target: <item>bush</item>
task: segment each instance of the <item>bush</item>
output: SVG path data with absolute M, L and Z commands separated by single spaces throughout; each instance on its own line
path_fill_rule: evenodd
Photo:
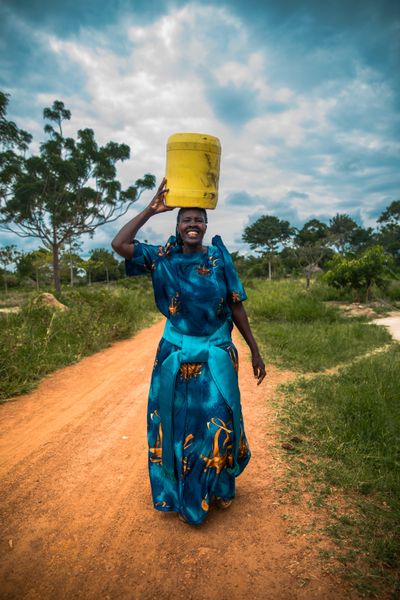
M 155 317 L 156 312 L 149 280 L 145 280 L 134 285 L 134 289 L 96 287 L 73 289 L 64 293 L 59 299 L 70 308 L 67 312 L 59 312 L 47 307 L 37 307 L 30 303 L 24 306 L 20 313 L 4 315 L 0 317 L 0 400 L 29 390 L 46 374 L 62 366 L 72 363 L 105 347 L 117 340 L 129 337 Z

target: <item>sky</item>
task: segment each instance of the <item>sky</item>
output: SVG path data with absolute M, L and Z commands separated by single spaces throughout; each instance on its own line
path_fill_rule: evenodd
M 167 137 L 175 132 L 200 132 L 219 136 L 222 148 L 219 200 L 216 210 L 210 211 L 207 241 L 218 232 L 231 250 L 248 251 L 241 239 L 244 227 L 268 213 L 299 227 L 313 217 L 326 222 L 337 213 L 347 213 L 363 226 L 375 226 L 377 217 L 392 201 L 400 198 L 400 0 L 259 0 L 194 2 L 159 0 L 79 0 L 0 0 L 0 87 L 10 95 L 8 117 L 33 134 L 32 151 L 37 150 L 44 136 L 42 110 L 59 98 L 73 114 L 64 131 L 73 137 L 80 128 L 92 127 L 100 144 L 111 140 L 130 145 L 132 157 L 118 168 L 118 177 L 125 188 L 145 173 L 154 173 L 159 183 L 164 175 Z M 84 238 L 84 253 L 95 247 L 108 247 L 118 229 L 150 201 L 153 194 L 147 191 L 122 219 L 98 229 L 92 239 Z M 175 211 L 152 217 L 138 238 L 161 243 L 174 231 Z M 29 252 L 41 243 L 0 231 L 0 244 L 15 243 Z

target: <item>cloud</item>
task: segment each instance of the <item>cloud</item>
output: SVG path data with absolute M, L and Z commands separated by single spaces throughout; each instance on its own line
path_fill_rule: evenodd
M 240 192 L 234 192 L 228 195 L 225 200 L 225 204 L 228 206 L 230 205 L 245 208 L 257 205 L 265 205 L 265 200 L 258 196 L 252 196 L 244 191 Z
M 307 193 L 299 192 L 294 190 L 290 190 L 287 194 L 287 197 L 290 198 L 296 198 L 305 199 L 309 198 L 309 195 Z
M 331 215 L 344 209 L 371 224 L 375 206 L 385 197 L 399 196 L 400 185 L 399 138 L 399 84 L 394 76 L 399 36 L 394 35 L 399 22 L 397 3 L 356 2 L 351 12 L 341 0 L 334 5 L 314 1 L 253 2 L 250 8 L 243 0 L 221 3 L 175 2 L 172 8 L 167 0 L 151 3 L 116 0 L 93 12 L 93 1 L 53 3 L 42 0 L 32 2 L 10 1 L 3 2 L 4 34 L 2 71 L 6 89 L 11 92 L 10 114 L 19 124 L 35 134 L 36 149 L 41 138 L 41 110 L 59 97 L 72 111 L 72 121 L 66 125 L 66 134 L 75 136 L 77 128 L 92 127 L 100 144 L 113 140 L 131 145 L 131 159 L 119 167 L 118 173 L 124 187 L 148 171 L 155 173 L 160 181 L 165 169 L 165 143 L 171 132 L 196 131 L 218 135 L 222 144 L 219 209 L 210 212 L 209 236 L 222 231 L 229 246 L 237 245 L 238 233 L 256 214 L 273 214 L 298 226 L 310 218 Z M 151 220 L 151 239 L 164 241 L 174 229 L 174 214 Z M 88 245 L 99 241 L 106 246 L 123 222 L 106 225 Z M 126 214 L 126 221 L 152 198 L 150 191 Z

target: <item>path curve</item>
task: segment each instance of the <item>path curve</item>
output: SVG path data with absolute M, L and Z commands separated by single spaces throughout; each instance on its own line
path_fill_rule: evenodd
M 11 401 L 0 408 L 0 498 L 2 530 L 0 549 L 0 597 L 9 600 L 68 600 L 72 599 L 97 600 L 166 600 L 170 598 L 189 600 L 234 600 L 250 598 L 254 600 L 335 600 L 356 598 L 331 575 L 322 573 L 315 558 L 317 551 L 302 535 L 289 535 L 283 516 L 289 509 L 281 505 L 273 481 L 285 467 L 279 459 L 280 444 L 273 426 L 273 409 L 267 401 L 273 397 L 277 385 L 291 378 L 293 374 L 269 368 L 267 382 L 256 387 L 243 343 L 236 339 L 241 358 L 240 381 L 246 429 L 253 455 L 248 467 L 238 481 L 236 500 L 228 511 L 214 509 L 203 527 L 194 528 L 181 523 L 174 514 L 158 513 L 152 507 L 147 469 L 146 424 L 146 399 L 155 350 L 164 323 L 159 322 L 134 336 L 47 377 L 34 392 Z M 300 509 L 293 507 L 292 516 Z
M 385 327 L 388 329 L 394 340 L 400 341 L 400 311 L 394 311 L 389 313 L 389 316 L 381 318 L 376 319 L 372 322 Z

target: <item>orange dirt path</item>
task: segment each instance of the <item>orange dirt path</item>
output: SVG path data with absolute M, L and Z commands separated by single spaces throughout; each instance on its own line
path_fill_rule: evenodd
M 240 381 L 246 430 L 253 456 L 246 470 L 237 481 L 237 498 L 227 511 L 213 509 L 204 525 L 198 528 L 181 523 L 175 514 L 160 513 L 153 510 L 147 471 L 146 417 L 147 394 L 156 347 L 164 326 L 161 321 L 137 335 L 47 377 L 34 392 L 11 401 L 0 408 L 0 502 L 1 510 L 0 597 L 4 599 L 165 600 L 171 598 L 190 600 L 232 600 L 250 598 L 254 600 L 329 600 L 354 597 L 331 575 L 323 575 L 304 536 L 289 534 L 282 514 L 289 511 L 281 506 L 274 484 L 274 478 L 284 464 L 278 461 L 272 409 L 268 402 L 278 384 L 290 378 L 291 374 L 269 368 L 267 381 L 257 388 L 243 341 L 236 339 L 241 358 Z M 304 578 L 311 580 L 304 587 Z

